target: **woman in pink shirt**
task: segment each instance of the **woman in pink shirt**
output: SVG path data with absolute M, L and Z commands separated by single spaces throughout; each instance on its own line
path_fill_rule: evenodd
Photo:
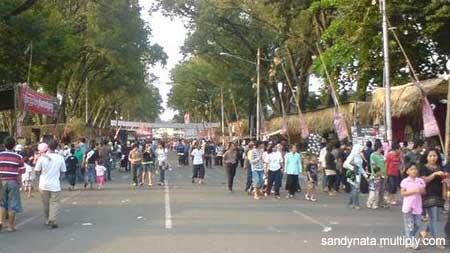
M 422 197 L 425 193 L 426 182 L 423 179 L 418 177 L 418 169 L 415 163 L 409 165 L 407 169 L 407 175 L 409 176 L 402 180 L 400 185 L 401 189 L 401 194 L 403 197 L 403 202 L 402 209 L 404 220 L 404 224 L 405 234 L 406 238 L 410 238 L 412 240 L 417 237 L 421 225 L 422 205 Z M 405 246 L 409 247 L 416 248 L 420 245 L 416 244 L 413 244 Z

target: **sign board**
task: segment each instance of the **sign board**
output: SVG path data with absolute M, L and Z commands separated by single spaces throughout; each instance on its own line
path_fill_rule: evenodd
M 213 122 L 199 123 L 191 123 L 187 124 L 177 123 L 167 123 L 163 122 L 159 123 L 135 122 L 129 121 L 121 121 L 111 120 L 111 126 L 115 126 L 125 128 L 149 128 L 153 129 L 160 128 L 185 129 L 200 129 L 200 130 L 204 129 L 220 127 L 220 123 Z
M 359 144 L 363 146 L 365 146 L 365 145 L 367 141 L 372 141 L 370 142 L 375 143 L 375 140 L 378 139 L 382 141 L 382 143 L 385 137 L 386 130 L 384 126 L 366 127 L 360 127 L 352 126 L 351 129 L 352 136 L 352 140 L 354 144 Z
M 53 117 L 56 116 L 57 98 L 53 97 L 37 92 L 33 90 L 26 85 L 21 85 L 20 87 L 18 103 L 19 103 L 19 108 L 24 111 L 45 115 Z

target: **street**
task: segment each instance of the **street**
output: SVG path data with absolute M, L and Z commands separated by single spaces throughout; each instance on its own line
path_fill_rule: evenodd
M 176 168 L 175 158 L 171 157 L 173 169 L 167 173 L 167 186 L 144 186 L 133 189 L 130 184 L 130 175 L 114 171 L 114 181 L 107 183 L 104 190 L 64 191 L 58 222 L 61 228 L 53 230 L 48 229 L 44 224 L 39 194 L 35 192 L 33 197 L 29 200 L 23 197 L 24 213 L 18 217 L 18 231 L 14 233 L 0 232 L 0 253 L 45 252 L 54 253 L 90 252 L 94 253 L 131 252 L 269 252 L 288 252 L 292 251 L 321 252 L 355 252 L 363 249 L 365 253 L 374 252 L 408 252 L 403 246 L 364 246 L 348 248 L 344 246 L 321 246 L 322 238 L 329 238 L 394 237 L 402 235 L 403 223 L 400 208 L 396 207 L 386 210 L 351 209 L 346 206 L 347 194 L 340 194 L 336 197 L 328 197 L 321 193 L 317 203 L 307 202 L 301 194 L 297 195 L 295 200 L 282 199 L 266 198 L 256 201 L 243 192 L 246 174 L 240 167 L 237 174 L 234 193 L 227 193 L 225 184 L 226 178 L 222 166 L 207 170 L 205 185 L 191 184 L 191 167 Z M 444 250 L 432 249 L 421 249 L 421 252 L 444 252 Z

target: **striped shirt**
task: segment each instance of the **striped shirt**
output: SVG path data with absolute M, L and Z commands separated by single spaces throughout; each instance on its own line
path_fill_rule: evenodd
M 24 165 L 23 158 L 22 156 L 16 153 L 9 151 L 3 151 L 5 152 L 0 152 L 0 178 L 3 180 L 18 180 L 20 175 L 24 173 L 25 169 Z

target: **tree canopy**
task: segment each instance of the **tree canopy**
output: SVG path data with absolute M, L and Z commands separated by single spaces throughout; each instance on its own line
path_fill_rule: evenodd
M 141 17 L 141 8 L 137 0 L 79 0 L 75 1 L 61 0 L 45 0 L 37 1 L 12 0 L 0 2 L 0 85 L 23 83 L 27 82 L 28 66 L 32 47 L 32 65 L 29 85 L 35 89 L 60 98 L 59 116 L 53 122 L 63 123 L 78 118 L 84 118 L 85 110 L 85 96 L 87 91 L 89 106 L 89 124 L 98 127 L 108 126 L 110 118 L 115 118 L 115 112 L 127 119 L 152 120 L 157 118 L 161 110 L 161 100 L 158 90 L 153 84 L 155 77 L 149 71 L 149 67 L 157 63 L 165 64 L 167 57 L 162 47 L 151 42 L 151 30 Z M 34 124 L 41 123 L 41 118 L 29 115 L 27 121 Z
M 383 85 L 382 28 L 382 21 L 378 1 L 370 0 L 267 0 L 263 1 L 249 0 L 196 0 L 159 0 L 154 8 L 165 11 L 166 15 L 180 16 L 188 20 L 189 35 L 183 48 L 186 58 L 172 73 L 174 84 L 170 98 L 171 106 L 181 112 L 188 111 L 199 115 L 199 108 L 209 108 L 205 94 L 195 91 L 199 83 L 209 84 L 208 89 L 212 95 L 216 94 L 220 83 L 235 96 L 225 93 L 226 101 L 233 99 L 236 103 L 241 117 L 254 113 L 254 101 L 255 92 L 251 85 L 255 82 L 255 67 L 247 61 L 255 62 L 257 47 L 263 51 L 261 95 L 266 114 L 274 113 L 280 116 L 282 104 L 288 113 L 296 113 L 296 100 L 302 110 L 330 104 L 329 84 L 324 71 L 325 65 L 330 74 L 331 81 L 335 87 L 341 100 L 364 100 L 374 87 Z M 450 30 L 450 6 L 444 1 L 422 0 L 396 0 L 387 2 L 387 13 L 391 28 L 398 36 L 421 79 L 434 77 L 445 72 L 445 66 L 450 54 L 447 38 Z M 406 69 L 406 62 L 391 32 L 389 42 L 391 66 L 392 85 L 400 85 L 410 80 L 411 72 Z M 220 103 L 212 103 L 213 111 L 220 112 Z M 319 86 L 320 94 L 311 94 L 310 89 Z M 235 113 L 230 107 L 227 117 L 232 118 Z M 324 64 L 319 60 L 319 48 L 322 53 Z M 239 57 L 228 57 L 220 52 L 222 52 Z M 203 115 L 203 120 L 209 120 L 208 115 Z M 219 120 L 220 114 L 212 117 Z M 202 101 L 203 106 L 196 101 Z M 314 77 L 315 82 L 309 81 Z

